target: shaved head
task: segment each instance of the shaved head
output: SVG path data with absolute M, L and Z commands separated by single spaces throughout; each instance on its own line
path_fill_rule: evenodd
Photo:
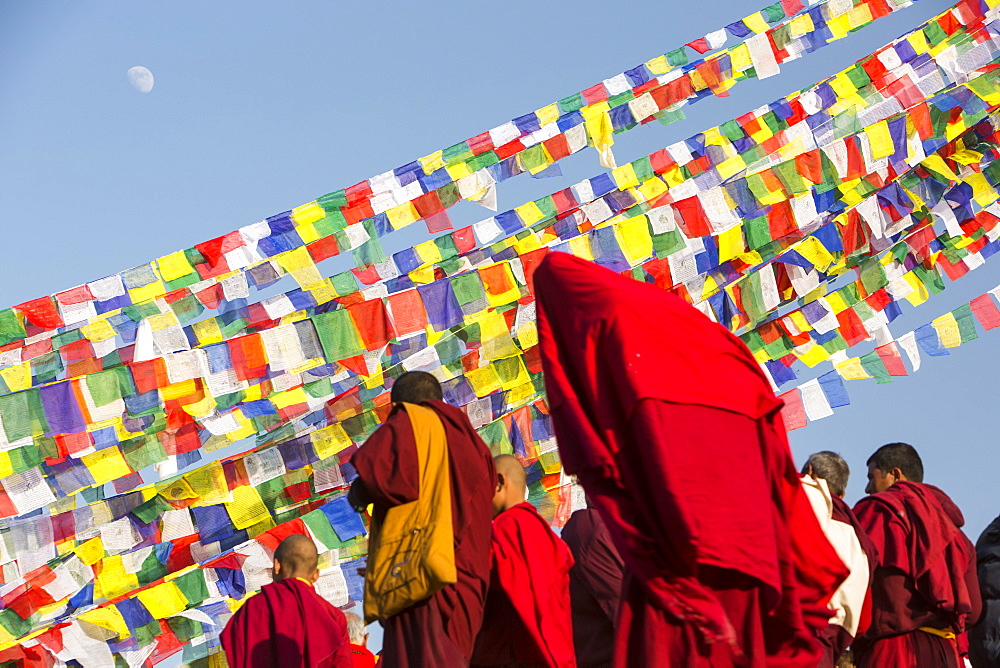
M 494 516 L 525 501 L 527 494 L 527 475 L 523 465 L 514 455 L 504 454 L 493 458 L 497 474 L 497 485 L 493 501 Z
M 439 381 L 431 374 L 421 371 L 405 372 L 398 377 L 392 385 L 390 398 L 393 403 L 404 402 L 418 404 L 428 401 L 443 400 L 443 392 Z
M 274 554 L 275 564 L 275 580 L 297 577 L 311 579 L 317 573 L 318 559 L 318 553 L 314 541 L 303 534 L 294 534 L 284 539 L 279 545 Z

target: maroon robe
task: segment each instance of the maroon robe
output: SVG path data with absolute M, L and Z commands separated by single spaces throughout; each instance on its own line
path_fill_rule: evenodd
M 483 608 L 490 575 L 490 540 L 493 494 L 496 476 L 491 453 L 475 431 L 464 412 L 438 400 L 423 404 L 436 412 L 444 427 L 448 449 L 456 564 L 458 582 L 382 622 L 384 629 L 382 663 L 386 668 L 467 665 L 482 621 Z M 385 422 L 353 456 L 351 462 L 360 476 L 351 489 L 354 500 L 375 503 L 374 515 L 381 520 L 390 507 L 416 500 L 419 495 L 419 469 L 413 431 L 408 415 L 397 407 Z
M 550 253 L 532 277 L 538 300 L 539 336 L 547 393 L 563 466 L 576 475 L 605 521 L 631 575 L 622 604 L 615 657 L 616 666 L 815 666 L 821 652 L 815 634 L 828 623 L 830 598 L 847 572 L 826 538 L 803 491 L 790 452 L 777 400 L 756 361 L 740 340 L 673 295 L 561 253 Z
M 259 593 L 248 599 L 230 620 L 220 636 L 230 668 L 270 668 L 277 666 L 292 668 L 353 668 L 345 614 L 314 592 L 312 586 L 296 578 L 289 578 L 264 586 Z
M 575 511 L 562 529 L 561 536 L 572 552 L 575 562 L 570 572 L 570 589 L 573 623 L 573 633 L 577 662 L 580 668 L 610 666 L 613 656 L 616 622 L 622 593 L 624 564 L 598 511 L 591 507 Z
M 964 520 L 961 512 L 945 493 L 931 485 L 906 481 L 894 483 L 888 490 L 865 497 L 856 504 L 854 510 L 861 526 L 875 544 L 880 556 L 872 587 L 872 620 L 869 629 L 854 642 L 855 662 L 858 667 L 900 668 L 915 666 L 958 668 L 961 664 L 956 642 L 918 629 L 924 627 L 961 633 L 980 616 L 981 604 L 973 545 L 961 530 Z
M 493 520 L 493 553 L 490 588 L 488 593 L 482 628 L 477 639 L 473 662 L 475 666 L 516 666 L 520 668 L 563 668 L 576 666 L 569 595 L 569 571 L 573 564 L 573 558 L 567 546 L 551 529 L 531 503 L 524 502 L 501 513 Z

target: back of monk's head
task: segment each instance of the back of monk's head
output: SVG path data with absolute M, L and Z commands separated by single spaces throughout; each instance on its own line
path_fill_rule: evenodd
M 428 401 L 443 400 L 443 394 L 439 381 L 431 374 L 421 371 L 405 372 L 395 380 L 391 390 L 391 401 L 395 403 L 402 402 L 418 404 Z
M 867 460 L 866 465 L 878 469 L 885 474 L 897 468 L 905 476 L 908 481 L 923 483 L 924 471 L 922 461 L 914 447 L 906 443 L 899 442 L 883 445 Z
M 318 553 L 314 542 L 306 536 L 301 534 L 294 534 L 284 539 L 279 545 L 275 552 L 273 573 L 275 581 L 298 577 L 314 582 L 318 577 Z
M 831 494 L 840 497 L 845 495 L 850 473 L 847 462 L 838 454 L 831 451 L 821 451 L 811 455 L 801 471 L 802 475 L 811 475 L 815 478 L 826 480 Z
M 347 622 L 348 635 L 351 643 L 357 645 L 366 645 L 367 635 L 366 630 L 366 626 L 363 620 L 360 616 L 353 612 L 347 611 L 345 615 Z
M 497 484 L 493 500 L 494 516 L 525 501 L 527 489 L 526 472 L 520 461 L 514 455 L 504 454 L 493 458 L 497 474 Z

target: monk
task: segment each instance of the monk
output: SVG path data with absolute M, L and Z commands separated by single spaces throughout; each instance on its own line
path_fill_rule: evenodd
M 872 587 L 872 623 L 867 632 L 858 637 L 854 645 L 855 661 L 859 668 L 897 668 L 917 666 L 956 668 L 962 665 L 958 643 L 967 626 L 977 622 L 981 611 L 981 599 L 977 577 L 975 548 L 961 529 L 965 521 L 960 510 L 942 490 L 923 482 L 924 470 L 920 456 L 910 444 L 890 443 L 879 448 L 868 460 L 868 496 L 858 501 L 854 510 L 862 527 L 875 543 L 880 556 Z
M 352 457 L 351 462 L 359 475 L 350 488 L 349 498 L 357 509 L 374 503 L 373 521 L 383 517 L 390 507 L 416 500 L 419 494 L 419 467 L 413 429 L 401 402 L 420 404 L 434 410 L 444 426 L 449 464 L 455 561 L 458 580 L 425 599 L 382 621 L 384 632 L 381 664 L 387 668 L 468 665 L 482 620 L 483 608 L 490 575 L 490 539 L 493 491 L 496 479 L 491 454 L 472 426 L 464 412 L 443 402 L 440 384 L 434 376 L 423 372 L 407 372 L 397 378 L 391 389 L 391 399 L 395 406 L 386 421 Z
M 751 353 L 739 339 L 675 296 L 566 254 L 550 252 L 532 276 L 538 303 L 539 340 L 548 401 L 564 470 L 576 475 L 601 515 L 625 563 L 627 576 L 618 622 L 614 666 L 815 666 L 821 657 L 816 632 L 826 626 L 831 613 L 827 603 L 848 572 L 823 534 L 803 490 L 789 450 L 778 399 Z
M 570 549 L 575 562 L 570 571 L 570 589 L 574 644 L 578 665 L 582 668 L 604 668 L 610 666 L 613 656 L 616 623 L 622 590 L 624 564 L 599 513 L 594 508 L 589 507 L 575 511 L 563 528 L 560 535 Z
M 353 662 L 353 668 L 374 668 L 376 661 L 375 655 L 367 648 L 367 643 L 369 634 L 366 631 L 366 626 L 363 619 L 355 613 L 351 612 L 345 612 Z
M 850 570 L 850 574 L 837 590 L 831 602 L 834 614 L 819 636 L 824 652 L 818 668 L 835 668 L 839 657 L 846 651 L 859 631 L 864 632 L 870 623 L 871 613 L 870 585 L 877 560 L 877 552 L 871 540 L 862 530 L 849 506 L 843 501 L 850 474 L 848 463 L 838 454 L 827 450 L 811 454 L 802 469 L 802 483 L 822 528 L 841 559 Z
M 497 483 L 493 503 L 494 513 L 492 536 L 493 553 L 491 578 L 483 626 L 477 639 L 473 666 L 503 666 L 523 668 L 561 668 L 575 666 L 569 594 L 569 571 L 574 561 L 568 548 L 526 499 L 527 488 L 525 468 L 513 455 L 500 455 L 495 460 Z
M 230 620 L 220 637 L 230 668 L 269 668 L 273 666 L 311 668 L 353 668 L 345 617 L 343 613 L 316 593 L 313 586 L 319 576 L 317 550 L 313 541 L 303 534 L 287 536 L 279 545 L 274 555 L 273 576 L 274 582 L 263 587 L 259 593 L 248 599 Z

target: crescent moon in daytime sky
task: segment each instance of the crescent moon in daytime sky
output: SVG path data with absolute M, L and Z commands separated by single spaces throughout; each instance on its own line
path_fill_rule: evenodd
M 135 89 L 142 93 L 147 93 L 151 91 L 154 85 L 154 77 L 150 70 L 142 66 L 135 66 L 128 69 L 127 76 L 129 82 Z

